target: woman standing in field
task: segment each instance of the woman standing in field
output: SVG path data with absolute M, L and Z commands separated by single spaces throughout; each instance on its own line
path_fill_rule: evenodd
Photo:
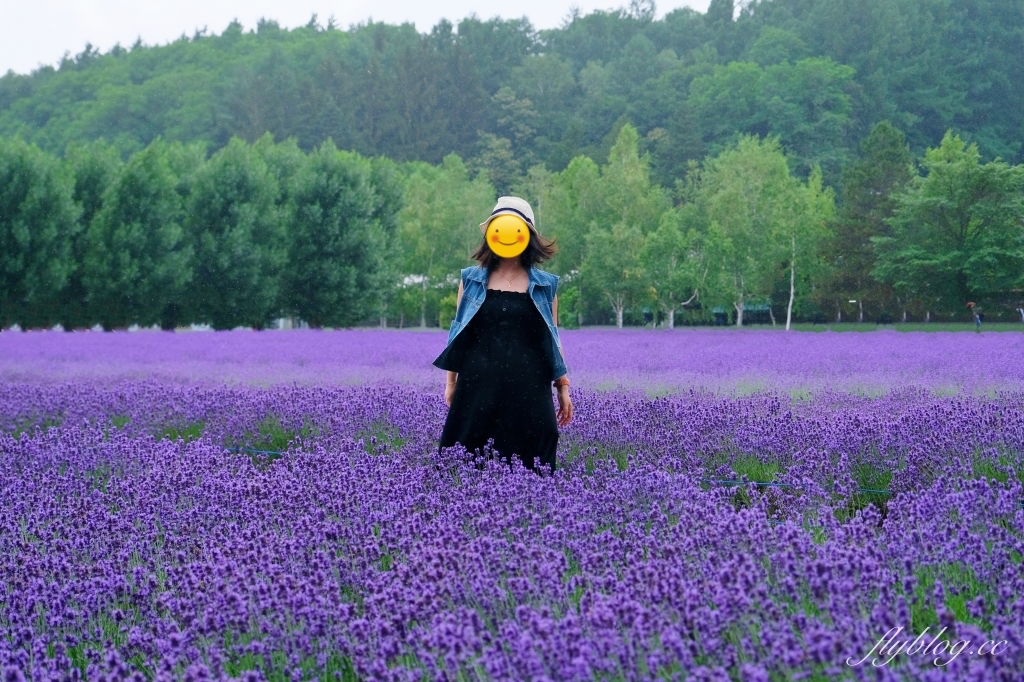
M 517 454 L 526 466 L 534 469 L 534 458 L 542 465 L 554 469 L 559 427 L 569 424 L 573 410 L 557 327 L 557 277 L 534 267 L 556 254 L 555 242 L 538 235 L 529 203 L 517 197 L 501 197 L 488 219 L 479 226 L 485 237 L 473 257 L 480 265 L 462 269 L 455 318 L 451 325 L 447 347 L 432 364 L 447 371 L 445 399 L 449 409 L 440 441 L 440 449 L 460 443 L 470 452 L 483 447 L 493 438 L 493 446 L 508 461 Z M 556 415 L 551 398 L 551 385 L 557 389 L 559 407 Z

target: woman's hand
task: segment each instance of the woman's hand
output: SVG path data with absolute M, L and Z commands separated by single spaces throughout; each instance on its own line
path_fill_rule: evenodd
M 573 406 L 569 392 L 569 388 L 566 384 L 558 387 L 557 393 L 559 406 L 556 417 L 558 425 L 562 427 L 568 425 L 572 418 L 573 414 Z
M 446 383 L 445 391 L 444 395 L 446 404 L 450 407 L 454 394 L 456 386 L 457 380 L 453 376 L 449 376 Z

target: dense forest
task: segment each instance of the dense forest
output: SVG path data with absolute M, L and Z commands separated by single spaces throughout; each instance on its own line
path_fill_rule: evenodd
M 515 192 L 533 201 L 542 233 L 557 237 L 562 252 L 548 267 L 562 275 L 563 322 L 636 324 L 651 316 L 674 323 L 857 319 L 888 320 L 965 318 L 968 301 L 1005 318 L 1024 302 L 1024 176 L 1024 151 L 1024 5 L 1014 0 L 714 0 L 705 14 L 679 9 L 656 21 L 652 2 L 634 1 L 627 10 L 571 16 L 559 29 L 535 31 L 526 19 L 442 22 L 423 35 L 408 25 L 367 24 L 344 30 L 312 18 L 307 26 L 287 31 L 267 19 L 248 33 L 234 23 L 218 36 L 201 31 L 165 46 L 116 47 L 104 55 L 92 48 L 26 75 L 7 73 L 0 81 L 0 326 L 126 326 L 206 321 L 217 327 L 264 326 L 276 315 L 298 316 L 314 325 L 443 324 L 453 311 L 455 275 L 479 240 L 477 224 L 499 194 Z
M 286 31 L 268 19 L 248 33 L 235 23 L 218 35 L 197 34 L 165 46 L 116 47 L 104 55 L 92 47 L 29 75 L 8 74 L 0 80 L 0 135 L 17 134 L 47 150 L 62 154 L 68 143 L 107 139 L 124 155 L 139 150 L 159 136 L 169 141 L 203 142 L 211 153 L 236 135 L 252 143 L 268 131 L 279 141 L 292 137 L 307 151 L 327 140 L 364 155 L 439 163 L 448 152 L 485 163 L 510 153 L 521 171 L 538 162 L 557 172 L 580 154 L 603 160 L 623 120 L 638 128 L 658 182 L 668 187 L 684 174 L 687 161 L 716 153 L 740 134 L 777 135 L 800 173 L 819 163 L 830 185 L 874 124 L 887 119 L 904 132 L 914 154 L 938 143 L 949 128 L 978 145 L 982 158 L 1021 162 L 1024 151 L 1024 4 L 1009 0 L 713 0 L 706 14 L 683 8 L 655 21 L 653 1 L 634 0 L 629 10 L 572 16 L 560 29 L 535 31 L 528 21 L 466 18 L 454 26 L 444 21 L 423 35 L 411 27 L 374 23 L 343 31 L 313 18 L 306 27 Z

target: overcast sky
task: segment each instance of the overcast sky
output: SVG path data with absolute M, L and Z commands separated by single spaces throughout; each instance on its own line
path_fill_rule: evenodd
M 105 52 L 118 43 L 128 47 L 139 37 L 148 45 L 163 44 L 184 34 L 191 36 L 197 28 L 207 27 L 210 32 L 220 33 L 236 17 L 248 31 L 262 17 L 276 19 L 284 28 L 305 24 L 315 11 L 322 25 L 333 14 L 337 25 L 345 27 L 371 19 L 390 23 L 413 22 L 421 32 L 428 31 L 440 18 L 456 21 L 473 13 L 483 19 L 498 15 L 507 18 L 527 16 L 536 28 L 550 28 L 558 26 L 574 5 L 585 14 L 595 9 L 610 9 L 628 5 L 629 0 L 522 0 L 515 2 L 494 0 L 198 0 L 0 0 L 0 75 L 11 69 L 19 73 L 27 73 L 42 64 L 57 64 L 65 52 L 80 53 L 87 41 Z M 662 0 L 657 3 L 659 18 L 672 9 L 688 6 L 704 12 L 710 0 Z

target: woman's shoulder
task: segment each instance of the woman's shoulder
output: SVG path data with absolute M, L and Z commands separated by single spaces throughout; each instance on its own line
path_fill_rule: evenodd
M 479 281 L 486 281 L 486 269 L 479 265 L 474 266 L 470 266 L 461 270 L 461 277 L 463 281 L 469 279 Z
M 541 285 L 556 287 L 559 280 L 559 276 L 553 274 L 540 269 L 534 266 L 532 269 L 532 274 Z

